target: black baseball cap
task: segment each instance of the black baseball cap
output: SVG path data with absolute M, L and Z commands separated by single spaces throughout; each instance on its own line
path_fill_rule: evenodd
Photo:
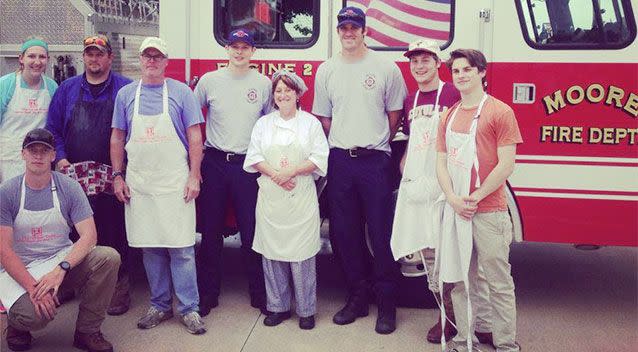
M 49 148 L 54 149 L 54 138 L 52 134 L 48 130 L 40 128 L 36 128 L 28 132 L 25 137 L 23 141 L 22 148 L 24 149 L 34 144 L 42 144 L 49 147 Z

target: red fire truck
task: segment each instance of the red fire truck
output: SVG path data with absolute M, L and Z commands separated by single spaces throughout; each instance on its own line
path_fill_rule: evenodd
M 510 211 L 515 228 L 516 240 L 581 244 L 638 246 L 638 45 L 636 38 L 635 2 L 628 0 L 353 0 L 185 0 L 161 2 L 160 34 L 170 45 L 169 76 L 192 84 L 206 72 L 226 65 L 225 39 L 229 31 L 242 26 L 254 31 L 258 48 L 254 57 L 254 67 L 268 76 L 281 67 L 294 70 L 312 87 L 317 66 L 341 49 L 336 32 L 336 13 L 345 5 L 362 7 L 367 14 L 367 45 L 398 64 L 403 73 L 410 92 L 416 89 L 403 53 L 408 43 L 421 36 L 440 41 L 444 56 L 455 48 L 474 48 L 485 52 L 489 63 L 487 75 L 489 93 L 509 104 L 514 109 L 525 142 L 517 150 L 517 168 L 508 181 Z M 304 110 L 310 110 L 313 95 L 312 90 L 301 100 Z M 449 71 L 443 66 L 441 72 L 443 79 L 450 79 Z

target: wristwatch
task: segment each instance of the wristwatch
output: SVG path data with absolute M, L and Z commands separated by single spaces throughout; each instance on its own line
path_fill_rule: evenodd
M 124 172 L 122 171 L 116 171 L 112 173 L 112 176 L 114 180 L 117 176 L 121 176 L 124 177 Z
M 69 272 L 71 270 L 71 266 L 69 262 L 67 261 L 63 261 L 61 262 L 57 265 L 65 271 L 65 272 Z

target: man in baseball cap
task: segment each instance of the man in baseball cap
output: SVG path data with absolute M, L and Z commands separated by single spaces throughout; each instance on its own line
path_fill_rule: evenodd
M 231 32 L 228 36 L 228 43 L 225 48 L 228 56 L 228 66 L 203 74 L 195 89 L 195 94 L 201 107 L 207 107 L 205 150 L 202 166 L 202 175 L 203 179 L 200 202 L 198 206 L 206 217 L 202 232 L 202 241 L 197 260 L 197 272 L 200 297 L 200 313 L 203 317 L 219 304 L 223 266 L 222 254 L 225 213 L 228 199 L 232 200 L 241 237 L 242 247 L 242 255 L 246 261 L 246 267 L 251 305 L 265 314 L 269 313 L 266 308 L 266 292 L 261 255 L 252 249 L 255 229 L 255 213 L 258 189 L 257 180 L 254 174 L 246 172 L 242 167 L 250 142 L 252 130 L 257 120 L 271 111 L 271 82 L 267 77 L 250 67 L 250 61 L 255 52 L 253 33 L 243 27 Z
M 95 223 L 99 234 L 98 244 L 111 247 L 117 250 L 122 259 L 116 289 L 108 308 L 107 313 L 111 315 L 122 315 L 129 309 L 130 303 L 128 272 L 128 250 L 124 221 L 124 206 L 111 194 L 112 184 L 110 156 L 110 145 L 111 125 L 116 95 L 120 89 L 132 81 L 113 71 L 112 66 L 114 55 L 109 38 L 103 35 L 90 35 L 83 40 L 83 55 L 84 73 L 70 78 L 62 82 L 51 101 L 47 116 L 46 127 L 53 135 L 55 139 L 56 158 L 54 164 L 57 170 L 78 181 L 82 186 L 93 210 Z M 76 170 L 86 170 L 86 172 L 76 172 Z
M 86 196 L 77 181 L 51 170 L 51 163 L 55 160 L 54 137 L 48 130 L 37 128 L 28 132 L 23 141 L 22 157 L 26 165 L 24 174 L 5 181 L 0 186 L 0 238 L 3 247 L 2 265 L 0 272 L 0 299 L 7 310 L 8 323 L 6 340 L 10 351 L 25 351 L 31 348 L 34 340 L 30 332 L 44 328 L 59 312 L 59 289 L 80 291 L 80 307 L 75 325 L 73 346 L 84 350 L 105 352 L 114 350 L 112 344 L 105 339 L 100 330 L 115 287 L 120 260 L 118 253 L 110 247 L 96 246 L 97 234 L 92 211 Z M 74 244 L 69 237 L 72 227 L 77 231 L 79 238 Z M 59 345 L 56 350 L 68 350 Z

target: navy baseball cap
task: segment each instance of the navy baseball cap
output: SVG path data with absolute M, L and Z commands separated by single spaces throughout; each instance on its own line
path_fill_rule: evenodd
M 366 19 L 365 13 L 360 8 L 349 6 L 350 7 L 345 7 L 340 10 L 337 16 L 338 22 L 337 28 L 347 24 L 351 24 L 361 28 L 365 27 Z
M 242 41 L 254 47 L 255 45 L 253 36 L 251 32 L 245 29 L 241 28 L 235 30 L 231 32 L 230 33 L 228 37 L 228 45 L 231 45 L 237 42 Z

